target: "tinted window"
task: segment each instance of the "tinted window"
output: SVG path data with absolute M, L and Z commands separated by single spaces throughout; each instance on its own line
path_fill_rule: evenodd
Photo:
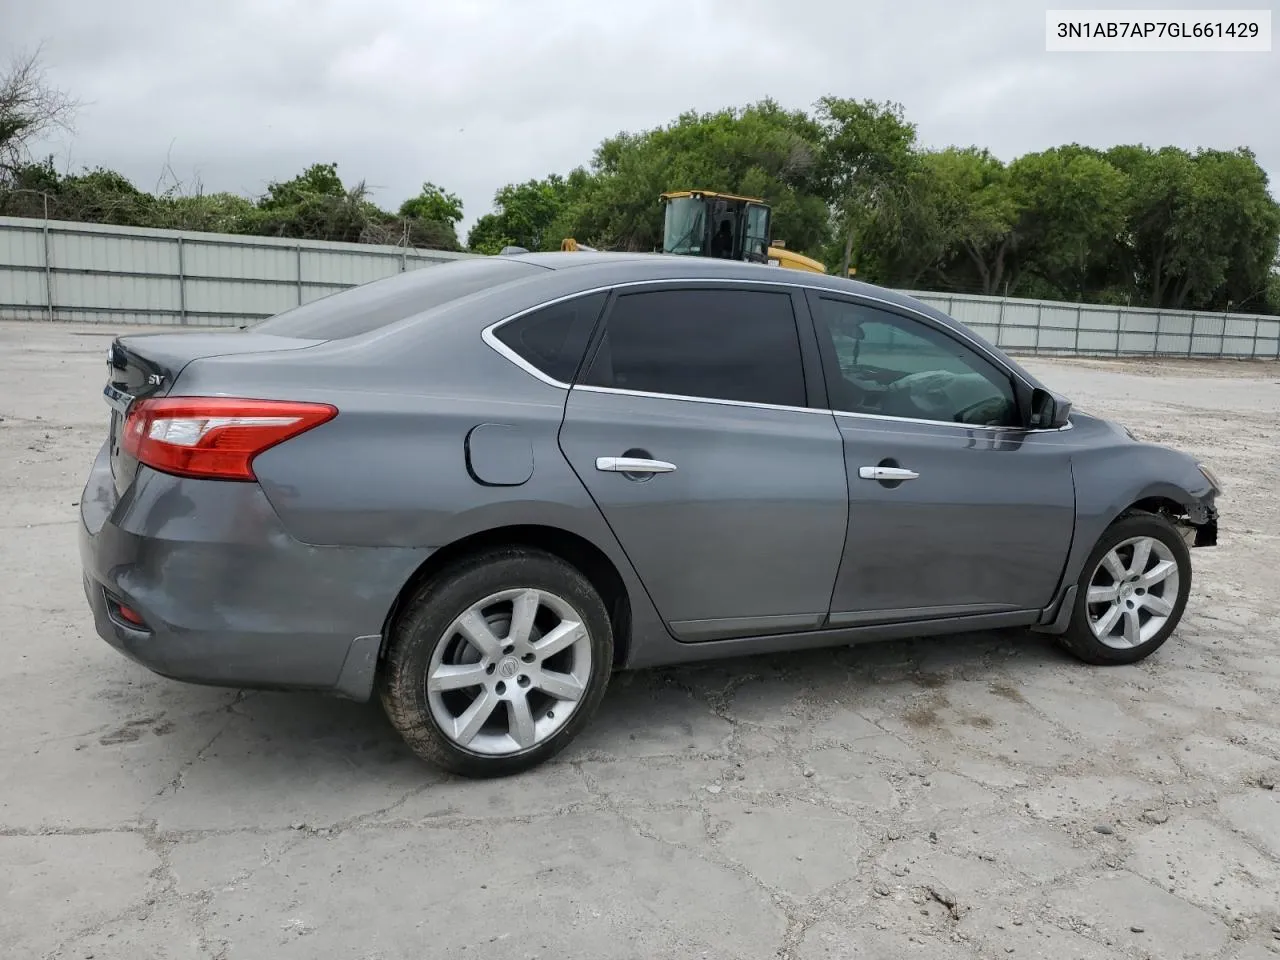
M 799 344 L 790 294 L 750 290 L 672 290 L 621 295 L 608 315 L 606 334 L 586 379 L 588 384 L 648 392 L 804 407 L 806 398 Z
M 494 258 L 475 258 L 420 268 L 333 294 L 265 319 L 251 327 L 254 332 L 279 336 L 326 340 L 346 338 L 363 334 L 484 289 L 532 275 L 543 269 L 524 263 Z
M 827 380 L 832 404 L 836 410 L 983 425 L 1014 425 L 1018 423 L 1017 407 L 1011 381 L 1005 373 L 958 340 L 916 320 L 866 306 L 822 298 L 819 313 L 819 330 L 828 340 L 837 368 Z
M 494 331 L 497 338 L 524 360 L 548 376 L 563 383 L 572 383 L 591 333 L 592 328 L 607 297 L 606 293 L 598 293 L 552 305 L 502 325 Z

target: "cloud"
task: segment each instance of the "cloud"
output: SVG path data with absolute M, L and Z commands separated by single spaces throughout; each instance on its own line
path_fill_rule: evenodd
M 1275 183 L 1280 176 L 1280 55 L 1272 54 L 1051 54 L 1044 52 L 1044 7 L 1021 0 L 913 0 L 784 4 L 745 0 L 647 0 L 641 3 L 504 0 L 192 0 L 183 4 L 146 0 L 88 3 L 83 0 L 0 0 L 6 45 L 31 47 L 42 41 L 50 78 L 85 101 L 74 135 L 48 144 L 63 165 L 106 165 L 153 189 L 168 162 L 180 178 L 214 189 L 255 194 L 313 162 L 337 162 L 346 182 L 365 180 L 383 205 L 393 207 L 430 179 L 463 196 L 467 226 L 488 209 L 496 188 L 586 162 L 606 135 L 664 124 L 685 109 L 711 110 L 771 96 L 787 107 L 807 107 L 824 94 L 901 101 L 926 145 L 982 144 L 1004 158 L 1070 141 L 1104 147 L 1119 142 L 1253 149 Z

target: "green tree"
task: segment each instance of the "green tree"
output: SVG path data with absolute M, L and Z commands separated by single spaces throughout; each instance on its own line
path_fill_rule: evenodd
M 425 182 L 420 193 L 401 204 L 398 212 L 401 217 L 455 225 L 463 218 L 463 204 L 459 197 L 430 182 Z
M 61 216 L 64 211 L 76 213 L 73 219 L 99 223 L 132 226 L 152 226 L 157 206 L 157 199 L 152 195 L 139 190 L 126 177 L 112 170 L 97 168 L 81 174 L 63 177 L 59 186 L 56 215 Z
M 494 212 L 480 217 L 469 233 L 467 243 L 469 249 L 477 253 L 496 254 L 505 246 L 512 245 L 536 251 L 558 249 L 563 237 L 556 235 L 553 228 L 564 216 L 575 195 L 586 189 L 590 176 L 580 168 L 566 178 L 554 173 L 542 179 L 504 186 L 495 193 Z
M 155 210 L 153 225 L 165 229 L 237 234 L 249 232 L 255 224 L 255 208 L 252 201 L 244 197 L 226 192 L 206 194 L 201 191 L 191 195 L 171 194 L 162 198 Z
M 851 264 L 859 236 L 875 229 L 881 235 L 899 230 L 898 217 L 909 201 L 909 187 L 915 167 L 915 126 L 905 120 L 901 104 L 860 101 L 828 96 L 818 102 L 817 114 L 821 132 L 818 178 L 844 244 L 838 271 L 843 277 Z
M 1265 302 L 1258 312 L 1269 313 L 1275 315 L 1280 315 L 1280 255 L 1279 253 L 1267 281 L 1265 297 Z
M 1267 179 L 1250 150 L 1202 150 L 1193 155 L 1174 146 L 1153 150 L 1140 146 L 1119 146 L 1106 153 L 1113 164 L 1128 174 L 1130 187 L 1127 198 L 1125 242 L 1127 271 L 1133 278 L 1137 302 L 1156 307 L 1191 308 L 1214 304 L 1263 302 L 1280 231 L 1280 208 L 1269 193 Z
M 1124 203 L 1128 189 L 1128 177 L 1104 157 L 1073 145 L 1021 156 L 1008 167 L 1010 185 L 1019 213 L 1015 234 L 1018 251 L 1018 267 L 1041 280 L 1041 292 L 1056 299 L 1083 300 L 1100 277 L 1107 275 L 1125 224 Z M 1016 275 L 1007 279 L 1011 287 L 1016 283 Z
M 348 192 L 337 172 L 337 163 L 316 163 L 306 168 L 301 174 L 287 181 L 273 181 L 268 184 L 267 193 L 258 202 L 259 209 L 272 211 L 285 210 L 323 198 L 341 201 L 347 197 Z
M 369 199 L 369 192 L 363 180 L 350 188 L 341 180 L 335 163 L 311 165 L 291 180 L 270 183 L 267 190 L 243 225 L 243 232 L 264 235 L 330 241 L 391 244 L 444 249 L 458 249 L 454 220 L 447 219 L 455 212 L 460 220 L 460 202 L 452 195 L 431 184 L 425 184 L 423 194 L 406 202 L 408 209 L 442 214 L 446 219 L 427 219 L 416 216 L 396 216 L 380 208 Z
M 596 151 L 589 171 L 579 172 L 581 189 L 571 191 L 565 213 L 557 222 L 556 231 L 605 249 L 651 251 L 661 248 L 663 213 L 658 197 L 664 192 L 683 189 L 702 189 L 761 197 L 774 209 L 774 235 L 793 249 L 819 251 L 828 236 L 828 212 L 815 182 L 821 129 L 802 111 L 786 111 L 769 99 L 740 109 L 727 109 L 709 113 L 685 113 L 666 126 L 637 133 L 624 132 L 604 141 Z
M 1014 273 L 1018 242 L 1017 229 L 1023 210 L 1018 194 L 1013 188 L 1008 168 L 986 149 L 968 146 L 924 153 L 921 163 L 931 184 L 930 198 L 935 226 L 934 249 L 942 251 L 936 261 L 947 268 L 942 279 L 942 286 L 968 290 L 978 289 L 989 296 L 1004 290 L 1010 274 Z
M 1219 276 L 1209 276 L 1194 294 L 1196 305 L 1216 309 L 1255 312 L 1265 309 L 1277 248 L 1280 244 L 1280 206 L 1270 194 L 1267 176 L 1248 149 L 1234 151 L 1202 151 L 1196 158 L 1204 212 L 1200 220 L 1216 223 L 1208 241 L 1225 257 L 1226 264 Z

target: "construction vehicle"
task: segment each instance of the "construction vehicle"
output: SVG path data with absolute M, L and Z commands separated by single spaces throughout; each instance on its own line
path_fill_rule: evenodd
M 761 199 L 700 190 L 665 192 L 660 198 L 664 205 L 663 253 L 714 257 L 762 263 L 810 272 L 825 273 L 824 264 L 787 249 L 782 242 L 773 242 L 771 234 L 771 207 Z
M 664 205 L 663 254 L 715 257 L 759 263 L 810 272 L 825 273 L 825 267 L 821 262 L 786 249 L 784 242 L 771 239 L 771 207 L 761 199 L 703 190 L 691 190 L 662 193 L 659 198 Z M 572 237 L 562 240 L 561 251 L 590 251 L 595 249 L 579 243 Z

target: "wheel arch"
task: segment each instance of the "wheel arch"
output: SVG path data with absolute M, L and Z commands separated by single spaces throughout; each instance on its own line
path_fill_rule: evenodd
M 1188 514 L 1188 505 L 1167 494 L 1145 496 L 1123 508 L 1109 523 L 1108 527 L 1119 520 L 1136 513 L 1149 513 L 1163 516 L 1167 519 L 1174 521 L 1178 518 Z
M 383 623 L 378 663 L 380 669 L 385 654 L 392 627 L 406 604 L 423 584 L 464 559 L 490 548 L 520 546 L 542 550 L 563 560 L 581 572 L 599 593 L 609 613 L 614 636 L 614 669 L 625 667 L 631 650 L 632 604 L 630 595 L 621 573 L 605 552 L 581 535 L 553 526 L 534 524 L 517 524 L 496 527 L 469 534 L 434 551 L 413 573 L 399 591 Z
M 1179 526 L 1189 523 L 1204 532 L 1197 535 L 1197 545 L 1216 543 L 1216 513 L 1213 503 L 1213 491 L 1191 459 L 1173 450 L 1146 445 L 1134 447 L 1109 447 L 1073 457 L 1072 467 L 1077 497 L 1075 533 L 1053 601 L 1042 610 L 1037 630 L 1055 633 L 1065 628 L 1065 618 L 1086 559 L 1102 535 L 1116 522 L 1135 513 L 1153 513 Z M 1133 482 L 1138 478 L 1154 476 L 1162 479 Z

